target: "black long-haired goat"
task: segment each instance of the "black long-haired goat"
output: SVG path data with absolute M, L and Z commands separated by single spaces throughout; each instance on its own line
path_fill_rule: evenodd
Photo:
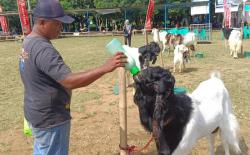
M 137 76 L 134 76 L 135 86 L 136 91 L 134 97 L 134 102 L 137 104 L 139 111 L 141 123 L 147 131 L 152 132 L 155 138 L 157 149 L 159 155 L 185 155 L 189 153 L 198 139 L 205 136 L 209 136 L 211 140 L 211 145 L 210 154 L 214 154 L 213 146 L 214 144 L 214 131 L 220 128 L 222 141 L 225 149 L 225 154 L 229 155 L 229 145 L 237 152 L 235 153 L 240 153 L 240 148 L 239 148 L 237 135 L 238 125 L 237 121 L 231 110 L 231 101 L 228 92 L 218 74 L 214 73 L 212 74 L 210 79 L 201 83 L 195 91 L 190 95 L 183 94 L 175 95 L 174 92 L 175 78 L 169 71 L 159 67 L 148 67 L 142 70 Z

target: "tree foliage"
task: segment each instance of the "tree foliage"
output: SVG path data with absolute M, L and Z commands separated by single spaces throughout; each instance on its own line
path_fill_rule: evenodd
M 2 7 L 4 12 L 5 11 L 15 11 L 17 7 L 17 4 L 15 3 L 10 3 L 10 0 L 0 0 L 0 4 Z
M 146 13 L 149 0 L 59 0 L 65 10 L 81 9 L 92 8 L 122 8 L 122 12 L 114 14 L 106 15 L 99 15 L 100 18 L 103 18 L 103 21 L 107 19 L 111 20 L 115 19 L 121 23 L 123 23 L 125 17 L 134 23 L 143 25 L 143 23 L 145 20 Z M 154 22 L 163 23 L 164 17 L 165 12 L 164 7 L 158 7 L 156 6 L 162 5 L 166 3 L 182 3 L 187 1 L 191 2 L 191 0 L 155 0 L 156 5 L 154 13 Z M 168 16 L 170 19 L 179 20 L 184 17 L 190 16 L 190 8 L 183 8 L 174 8 L 168 9 Z M 17 7 L 16 0 L 0 0 L 0 5 L 2 5 L 4 11 L 18 11 Z M 17 25 L 16 27 L 20 28 L 20 21 L 18 16 L 8 17 L 8 22 L 12 25 Z M 77 14 L 71 15 L 75 17 L 77 22 L 82 21 L 86 17 L 86 13 L 82 13 L 78 15 Z M 30 2 L 31 9 L 34 8 L 38 0 L 29 0 Z M 212 0 L 212 9 L 214 4 L 214 0 Z

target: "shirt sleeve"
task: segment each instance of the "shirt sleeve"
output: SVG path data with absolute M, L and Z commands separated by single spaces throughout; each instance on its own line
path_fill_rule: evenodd
M 71 72 L 70 68 L 66 65 L 63 59 L 57 50 L 53 48 L 49 47 L 46 48 L 40 52 L 38 54 L 35 60 L 35 62 L 38 68 L 47 75 L 53 79 L 58 82 L 62 80 Z

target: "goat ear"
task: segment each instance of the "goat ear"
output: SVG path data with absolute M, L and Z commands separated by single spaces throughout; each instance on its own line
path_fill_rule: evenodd
M 156 120 L 158 125 L 161 130 L 164 125 L 164 116 L 163 114 L 166 109 L 165 104 L 163 103 L 165 103 L 164 99 L 164 95 L 157 94 L 156 96 L 156 100 L 154 112 L 154 116 L 153 116 L 155 120 Z
M 155 63 L 157 59 L 157 56 L 155 54 L 152 59 L 152 64 L 156 64 Z
M 175 80 L 174 76 L 170 75 L 169 76 L 167 79 L 162 79 L 158 81 L 155 82 L 153 88 L 154 86 L 154 91 L 158 94 L 164 94 L 168 95 L 165 97 L 169 97 L 168 96 L 171 92 L 173 89 L 175 84 Z
M 139 59 L 141 70 L 143 67 L 144 63 L 145 59 L 144 61 L 142 54 L 141 56 L 140 54 Z

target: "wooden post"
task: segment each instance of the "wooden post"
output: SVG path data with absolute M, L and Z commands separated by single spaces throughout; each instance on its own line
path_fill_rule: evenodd
M 147 29 L 145 29 L 145 44 L 148 45 L 148 36 Z
M 119 68 L 119 110 L 120 128 L 120 144 L 121 148 L 127 148 L 127 102 L 126 85 L 125 68 Z M 120 155 L 125 155 L 127 154 L 126 150 L 120 149 Z
M 243 0 L 243 7 L 242 14 L 243 16 L 241 24 L 241 29 L 242 39 L 241 52 L 242 56 L 244 53 L 243 43 L 244 39 L 244 27 L 245 13 L 245 4 L 247 0 Z

